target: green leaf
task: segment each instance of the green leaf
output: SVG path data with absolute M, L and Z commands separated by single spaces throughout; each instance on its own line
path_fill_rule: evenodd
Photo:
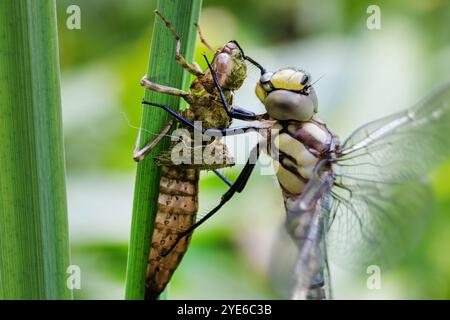
M 152 152 L 147 158 L 138 164 L 136 177 L 129 252 L 127 266 L 126 289 L 126 299 L 144 299 L 144 291 L 145 275 L 155 217 L 157 210 L 157 201 L 159 189 L 160 169 L 153 161 L 153 156 L 168 148 L 169 141 L 166 137 Z M 175 60 L 175 39 L 160 18 L 155 20 L 151 44 L 149 63 L 147 74 L 158 78 L 158 83 L 184 89 L 188 84 L 189 77 Z M 181 39 L 181 52 L 188 61 L 192 61 L 194 55 L 196 35 L 194 23 L 198 21 L 202 0 L 179 0 L 175 1 L 159 0 L 156 8 L 172 23 Z M 153 133 L 160 132 L 170 119 L 169 115 L 160 109 L 145 106 L 143 109 L 142 124 L 141 146 L 154 137 L 149 132 Z M 181 103 L 179 98 L 165 95 L 145 90 L 145 100 L 167 105 L 176 111 Z M 137 100 L 136 107 L 141 106 Z
M 73 293 L 66 287 L 66 270 L 69 264 L 69 252 L 62 128 L 61 123 L 60 75 L 58 53 L 55 1 L 0 1 L 0 98 L 0 295 L 0 299 L 70 299 Z

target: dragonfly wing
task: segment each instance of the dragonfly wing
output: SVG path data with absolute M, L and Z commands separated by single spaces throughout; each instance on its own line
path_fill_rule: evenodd
M 355 131 L 343 145 L 342 149 L 338 151 L 335 168 L 335 184 L 332 190 L 334 201 L 330 217 L 331 225 L 328 234 L 329 253 L 334 260 L 339 260 L 348 266 L 350 261 L 357 262 L 354 266 L 367 267 L 372 264 L 385 267 L 393 265 L 411 249 L 419 239 L 429 221 L 433 197 L 428 184 L 423 177 L 444 160 L 450 158 L 450 86 L 446 85 L 410 109 L 368 124 Z
M 394 265 L 409 252 L 417 243 L 426 228 L 432 210 L 433 196 L 427 182 L 415 181 L 397 185 L 388 185 L 367 181 L 367 182 L 350 185 L 345 183 L 345 189 L 335 186 L 332 190 L 334 201 L 330 216 L 331 224 L 327 234 L 327 241 L 330 259 L 342 266 L 350 267 L 364 274 L 368 266 L 373 265 L 386 269 Z
M 450 82 L 440 88 L 408 110 L 381 119 L 367 124 L 354 132 L 343 144 L 341 150 L 337 152 L 338 161 L 340 165 L 339 174 L 348 181 L 353 180 L 357 183 L 364 180 L 377 181 L 384 183 L 400 183 L 417 179 L 427 174 L 438 165 L 450 157 Z
M 298 249 L 286 231 L 284 227 L 280 226 L 275 238 L 271 249 L 269 271 L 268 277 L 272 288 L 280 299 L 290 299 L 294 285 L 294 279 L 293 272 L 298 254 Z
M 331 281 L 331 276 L 329 268 L 328 240 L 328 227 L 330 224 L 330 215 L 333 207 L 334 199 L 332 196 L 330 189 L 327 193 L 322 195 L 321 202 L 321 214 L 323 218 L 324 230 L 324 235 L 320 244 L 320 249 L 323 254 L 323 259 L 324 266 L 323 271 L 324 289 L 325 295 L 327 299 L 333 299 L 333 295 Z

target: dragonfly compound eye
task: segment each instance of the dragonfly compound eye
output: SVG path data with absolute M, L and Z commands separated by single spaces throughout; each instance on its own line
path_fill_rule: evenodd
M 294 91 L 300 91 L 304 89 L 310 78 L 308 74 L 301 70 L 297 70 L 289 68 L 280 70 L 273 74 L 271 81 L 275 89 L 282 89 Z
M 268 94 L 263 102 L 270 116 L 277 120 L 286 120 L 307 121 L 311 119 L 317 110 L 317 98 L 313 89 L 311 88 L 310 94 L 306 95 L 286 90 L 276 90 Z

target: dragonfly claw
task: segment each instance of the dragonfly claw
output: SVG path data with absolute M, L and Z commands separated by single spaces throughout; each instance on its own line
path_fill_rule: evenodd
M 172 245 L 167 251 L 163 252 L 160 253 L 159 256 L 164 257 L 166 257 L 168 255 L 174 250 L 178 243 L 181 239 L 184 236 L 178 236 L 174 243 Z

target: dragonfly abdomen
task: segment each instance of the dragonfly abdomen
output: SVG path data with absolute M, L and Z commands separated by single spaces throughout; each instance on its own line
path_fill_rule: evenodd
M 322 237 L 324 232 L 323 225 L 323 218 L 319 213 L 321 209 L 319 201 L 312 207 L 306 210 L 301 210 L 298 201 L 298 197 L 292 197 L 284 194 L 286 212 L 287 216 L 286 221 L 286 230 L 298 248 L 299 250 L 293 278 L 295 284 L 292 293 L 292 298 L 296 300 L 313 299 L 326 299 L 324 278 L 323 274 L 325 265 L 325 253 L 323 249 Z
M 165 257 L 160 256 L 160 254 L 168 251 L 176 240 L 178 234 L 188 229 L 195 221 L 198 208 L 198 192 L 199 170 L 172 166 L 161 166 L 160 190 L 158 198 L 158 209 L 155 221 L 155 225 L 152 238 L 146 276 L 146 299 L 156 299 L 166 286 L 188 248 L 190 237 L 183 238 L 174 249 Z

